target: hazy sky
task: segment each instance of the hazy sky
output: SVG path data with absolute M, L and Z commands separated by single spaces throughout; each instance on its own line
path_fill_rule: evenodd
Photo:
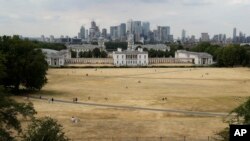
M 8 35 L 17 34 L 25 36 L 32 36 L 39 37 L 43 34 L 46 36 L 53 35 L 58 36 L 63 35 L 76 36 L 80 29 L 80 25 L 85 25 L 86 28 L 89 28 L 91 20 L 95 20 L 100 28 L 108 28 L 113 25 L 117 25 L 123 22 L 127 22 L 129 19 L 145 21 L 149 21 L 153 30 L 158 25 L 171 27 L 171 34 L 174 34 L 174 38 L 180 37 L 182 28 L 186 30 L 188 35 L 195 35 L 199 37 L 201 32 L 208 32 L 210 36 L 221 33 L 225 33 L 230 37 L 232 36 L 233 28 L 237 27 L 238 31 L 242 31 L 248 35 L 250 35 L 250 0 L 0 0 L 0 35 L 6 34 Z

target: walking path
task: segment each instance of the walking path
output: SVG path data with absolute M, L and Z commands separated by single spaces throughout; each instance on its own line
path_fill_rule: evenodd
M 113 108 L 122 109 L 140 110 L 147 111 L 160 112 L 177 113 L 188 115 L 195 116 L 200 116 L 217 117 L 224 117 L 228 115 L 228 113 L 212 112 L 205 112 L 191 111 L 185 110 L 167 109 L 149 108 L 145 107 L 141 107 L 127 106 L 120 105 L 102 104 L 95 103 L 79 102 L 68 101 L 64 100 L 54 99 L 54 102 L 66 103 L 70 104 L 74 104 L 90 106 L 101 107 Z M 47 98 L 41 97 L 43 98 L 33 96 L 29 96 L 29 98 L 33 99 L 37 99 L 46 101 L 49 99 Z

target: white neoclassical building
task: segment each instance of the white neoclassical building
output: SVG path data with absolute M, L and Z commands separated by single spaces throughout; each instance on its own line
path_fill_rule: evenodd
M 134 39 L 133 33 L 128 36 L 128 46 L 127 50 L 123 51 L 121 50 L 123 49 L 118 48 L 117 51 L 113 52 L 113 58 L 115 67 L 116 66 L 147 66 L 148 64 L 148 52 L 144 52 L 142 48 L 138 48 L 138 50 L 135 50 Z
M 69 50 L 64 50 L 58 51 L 50 49 L 42 49 L 42 51 L 45 55 L 46 56 L 46 60 L 49 66 L 57 67 L 64 66 L 65 64 L 65 59 L 67 58 L 71 58 L 71 54 L 70 54 Z
M 115 52 L 113 52 L 113 58 L 115 67 L 116 66 L 147 66 L 148 64 L 148 53 L 143 51 L 144 50 L 140 48 L 137 50 L 128 50 L 122 51 L 119 47 L 118 50 Z
M 213 56 L 207 53 L 201 52 L 192 52 L 184 50 L 177 50 L 175 53 L 175 58 L 183 59 L 187 58 L 186 59 L 190 58 L 193 59 L 193 63 L 197 65 L 209 65 L 213 64 Z

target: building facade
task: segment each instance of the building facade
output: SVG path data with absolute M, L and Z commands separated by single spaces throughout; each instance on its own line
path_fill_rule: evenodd
M 64 66 L 65 64 L 65 59 L 67 58 L 71 58 L 71 55 L 69 51 L 67 50 L 63 50 L 59 51 L 48 49 L 42 49 L 42 51 L 45 55 L 46 58 L 45 58 L 49 66 L 56 67 Z
M 189 58 L 193 59 L 193 60 L 192 64 L 193 63 L 196 65 L 209 65 L 213 64 L 213 56 L 207 53 L 194 52 L 190 52 L 185 50 L 177 50 L 175 53 L 175 58 L 180 58 L 184 59 L 185 58 Z
M 138 51 L 127 50 L 123 51 L 119 48 L 118 49 L 116 52 L 113 52 L 113 58 L 115 67 L 116 66 L 147 66 L 148 64 L 148 53 L 143 51 L 140 47 L 138 50 Z

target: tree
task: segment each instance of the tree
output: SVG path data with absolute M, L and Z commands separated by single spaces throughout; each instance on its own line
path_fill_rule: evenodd
M 94 48 L 92 52 L 94 58 L 96 58 L 100 57 L 101 53 L 99 48 Z
M 27 133 L 24 136 L 24 141 L 66 141 L 70 140 L 65 136 L 65 133 L 61 130 L 63 130 L 61 125 L 57 123 L 57 121 L 51 118 L 47 117 L 44 118 L 38 119 L 37 119 L 32 122 L 33 123 L 29 125 Z
M 36 89 L 40 90 L 47 82 L 46 73 L 48 69 L 48 65 L 46 61 L 45 62 L 45 57 L 41 50 L 34 50 L 29 53 L 26 61 L 27 63 L 25 67 L 24 77 L 25 77 L 24 81 L 22 82 L 25 87 L 29 89 Z
M 118 47 L 119 48 L 122 48 L 123 50 L 127 49 L 128 43 L 126 42 L 105 42 L 105 44 L 106 50 L 111 51 L 116 51 Z
M 71 50 L 71 58 L 76 58 L 77 56 L 77 52 Z
M 33 107 L 32 103 L 25 104 L 23 103 L 18 103 L 15 101 L 9 98 L 0 90 L 0 140 L 3 141 L 10 141 L 14 140 L 13 131 L 17 132 L 19 135 L 22 131 L 21 124 L 18 118 L 21 114 L 22 117 L 28 118 L 26 117 L 33 118 L 33 115 L 37 113 L 36 112 Z
M 101 51 L 100 56 L 102 58 L 107 58 L 108 54 L 104 51 Z
M 15 36 L 13 38 L 3 37 L 3 40 L 1 40 L 1 46 L 0 51 L 2 51 L 5 56 L 4 66 L 6 71 L 5 70 L 6 75 L 3 77 L 2 81 L 5 87 L 14 88 L 15 91 L 18 91 L 20 86 L 21 85 L 31 89 L 36 89 L 40 90 L 42 87 L 47 81 L 46 76 L 46 72 L 48 68 L 48 65 L 46 61 L 45 62 L 45 57 L 40 49 L 35 49 L 35 47 L 33 43 L 27 40 L 22 40 Z
M 4 65 L 5 60 L 4 56 L 0 51 L 0 85 L 3 83 L 2 80 L 6 75 L 5 70 L 6 72 L 5 68 L 6 69 Z
M 250 97 L 247 101 L 236 108 L 229 113 L 229 117 L 231 116 L 230 120 L 226 122 L 228 122 L 230 124 L 243 124 L 250 125 Z M 218 141 L 229 141 L 229 129 L 228 127 L 223 130 L 217 133 L 216 134 L 215 140 L 216 139 Z
M 80 51 L 82 52 L 79 52 L 79 58 L 85 58 L 85 56 L 84 52 Z

